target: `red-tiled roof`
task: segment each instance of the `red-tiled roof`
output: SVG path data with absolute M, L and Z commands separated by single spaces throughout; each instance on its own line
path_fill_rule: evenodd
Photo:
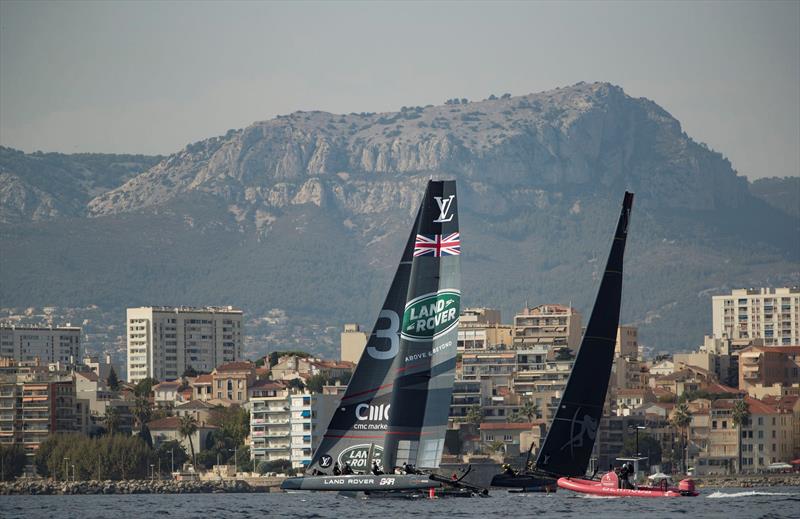
M 760 400 L 747 396 L 744 398 L 748 405 L 751 414 L 776 414 L 780 412 L 775 406 L 772 406 Z
M 182 410 L 205 409 L 210 409 L 214 407 L 214 406 L 204 401 L 200 400 L 193 400 L 176 406 L 176 410 Z
M 97 374 L 92 371 L 88 371 L 86 372 L 80 371 L 82 372 L 75 372 L 76 375 L 79 375 L 88 380 L 91 381 L 95 382 L 99 380 L 99 378 Z
M 252 385 L 249 389 L 256 390 L 254 389 L 265 390 L 277 390 L 284 389 L 285 385 L 280 381 L 268 380 L 259 380 Z
M 191 384 L 195 385 L 206 384 L 211 384 L 212 382 L 212 376 L 209 374 L 203 374 L 198 376 L 191 381 Z
M 219 366 L 214 370 L 217 372 L 242 371 L 247 371 L 252 370 L 256 367 L 252 362 L 246 361 L 237 361 L 235 362 L 230 362 Z
M 734 394 L 738 394 L 743 392 L 736 388 L 717 383 L 712 382 L 705 384 L 705 390 L 711 393 L 718 394 L 725 393 Z
M 740 352 L 751 350 L 756 350 L 764 352 L 773 353 L 783 353 L 792 355 L 796 355 L 800 354 L 800 345 L 787 345 L 785 346 L 750 346 L 741 350 Z
M 166 381 L 155 385 L 152 388 L 153 391 L 162 391 L 177 390 L 181 385 L 181 381 Z

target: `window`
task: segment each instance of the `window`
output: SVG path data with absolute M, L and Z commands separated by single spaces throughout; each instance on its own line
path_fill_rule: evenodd
M 503 438 L 505 442 L 509 442 L 513 441 L 513 436 L 511 435 L 504 435 L 504 438 Z

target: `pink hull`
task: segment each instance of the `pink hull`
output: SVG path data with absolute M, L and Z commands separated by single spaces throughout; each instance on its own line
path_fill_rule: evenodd
M 615 486 L 606 486 L 600 481 L 588 480 L 573 478 L 560 478 L 557 483 L 559 487 L 577 492 L 605 496 L 634 497 L 662 498 L 665 497 L 689 497 L 699 495 L 695 492 L 686 492 L 674 487 L 670 487 L 665 490 L 658 487 L 639 487 L 636 489 L 622 489 Z

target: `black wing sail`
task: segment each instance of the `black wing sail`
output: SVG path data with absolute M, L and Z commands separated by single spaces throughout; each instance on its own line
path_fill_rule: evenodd
M 536 467 L 549 474 L 561 476 L 583 476 L 587 469 L 604 406 L 612 365 L 621 304 L 623 271 L 623 259 L 633 198 L 633 194 L 626 191 L 611 250 L 592 313 L 576 359 L 559 406 L 536 461 Z
M 425 391 L 422 400 L 400 400 L 395 397 L 397 378 L 412 372 L 418 373 L 419 363 L 408 363 L 408 341 L 419 341 L 429 351 L 435 335 L 437 341 L 445 333 L 453 345 L 445 354 L 453 357 L 449 371 L 451 379 L 455 362 L 455 336 L 460 308 L 457 258 L 460 253 L 454 182 L 429 181 L 427 188 L 392 283 L 375 325 L 347 389 L 309 466 L 309 470 L 321 469 L 328 472 L 334 463 L 347 463 L 356 471 L 368 470 L 373 461 L 385 468 L 385 443 L 390 431 L 392 418 L 399 419 L 408 413 L 426 412 Z M 439 278 L 451 291 L 436 296 L 434 303 L 445 306 L 421 323 L 407 321 L 410 306 L 414 318 L 420 315 L 412 310 L 428 312 L 431 308 L 427 299 L 414 300 L 432 286 L 439 286 Z M 450 397 L 447 392 L 443 423 L 446 428 Z M 428 422 L 404 432 L 416 436 Z M 440 224 L 448 227 L 433 229 L 428 220 L 444 220 Z M 431 362 L 426 357 L 421 362 Z

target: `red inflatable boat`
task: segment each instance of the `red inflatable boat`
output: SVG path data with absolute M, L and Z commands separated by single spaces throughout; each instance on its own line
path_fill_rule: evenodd
M 599 481 L 574 478 L 560 478 L 557 483 L 559 487 L 581 493 L 606 496 L 659 498 L 664 497 L 689 497 L 699 495 L 695 490 L 694 480 L 689 479 L 682 480 L 677 487 L 669 487 L 665 480 L 660 486 L 641 486 L 634 488 L 620 488 L 618 476 L 613 472 L 607 472 Z

